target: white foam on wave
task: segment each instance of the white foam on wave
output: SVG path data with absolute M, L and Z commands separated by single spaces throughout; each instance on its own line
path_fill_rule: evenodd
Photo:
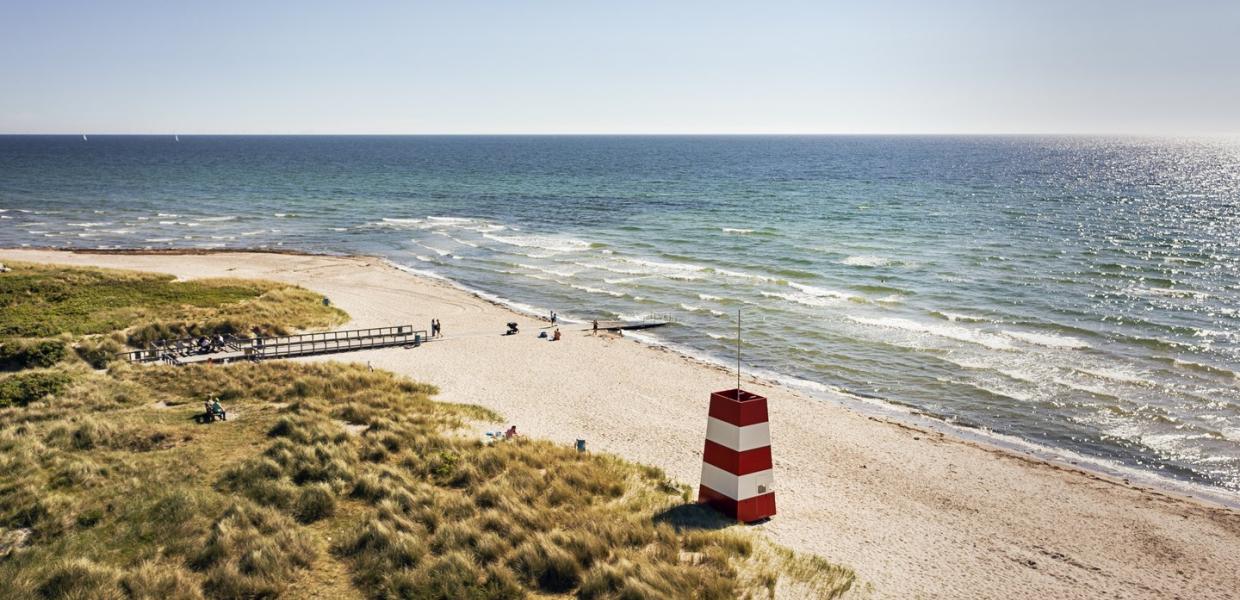
M 840 264 L 849 266 L 870 267 L 888 266 L 895 262 L 890 259 L 878 256 L 864 255 L 859 255 L 855 256 L 849 256 L 837 262 Z
M 764 290 L 759 292 L 762 296 L 770 298 L 779 298 L 794 303 L 812 307 L 826 307 L 839 305 L 840 299 L 836 298 L 819 296 L 803 293 L 792 293 L 770 292 Z
M 1142 296 L 1156 296 L 1173 298 L 1194 299 L 1203 299 L 1210 298 L 1211 294 L 1195 290 L 1186 289 L 1166 288 L 1153 287 L 1147 288 L 1133 287 L 1126 290 L 1127 293 Z
M 793 282 L 788 282 L 789 286 L 811 296 L 834 298 L 848 300 L 858 300 L 862 298 L 856 295 L 829 289 Z
M 530 270 L 540 272 L 559 277 L 572 277 L 576 275 L 577 271 L 567 270 L 560 270 L 523 263 L 517 263 L 516 266 Z
M 520 247 L 533 248 L 559 253 L 566 252 L 576 252 L 586 250 L 590 247 L 589 243 L 581 240 L 551 236 L 530 235 L 526 236 L 502 236 L 484 232 L 483 237 L 503 244 Z
M 699 293 L 698 295 L 699 299 L 706 301 L 719 301 L 723 299 L 721 297 L 707 294 Z
M 198 221 L 207 222 L 217 222 L 232 221 L 237 219 L 237 216 L 233 216 L 226 216 L 204 217 L 198 218 Z
M 893 317 L 870 318 L 866 317 L 848 316 L 849 320 L 866 325 L 899 330 L 974 344 L 997 350 L 1013 350 L 1012 344 L 1006 338 L 960 326 L 925 323 L 903 318 Z
M 1135 372 L 1113 367 L 1105 368 L 1093 368 L 1073 367 L 1074 370 L 1080 373 L 1098 378 L 1124 383 L 1147 386 L 1153 384 L 1149 381 L 1143 378 L 1140 374 Z
M 574 284 L 568 283 L 569 287 L 592 294 L 608 295 L 614 297 L 622 297 L 626 295 L 621 292 Z
M 473 219 L 468 218 L 456 217 L 428 216 L 427 219 L 435 222 L 449 224 L 460 224 L 473 222 Z
M 1088 348 L 1092 346 L 1089 343 L 1074 337 L 1050 334 L 1019 331 L 1003 331 L 1004 335 L 1029 343 L 1050 348 L 1074 349 Z
M 664 277 L 668 279 L 684 281 L 698 281 L 705 278 L 703 274 L 706 268 L 699 265 L 664 262 L 633 258 L 619 257 L 612 260 L 628 265 L 632 267 L 616 266 L 605 264 L 594 264 L 590 267 L 622 274 Z
M 430 246 L 423 244 L 418 244 L 423 247 L 434 252 L 440 256 L 448 256 L 452 253 L 450 251 Z
M 401 229 L 422 228 L 421 225 L 425 222 L 421 219 L 415 218 L 389 218 L 385 217 L 378 221 L 368 223 L 364 226 L 394 229 Z
M 1097 396 L 1115 400 L 1119 400 L 1119 397 L 1109 388 L 1099 385 L 1091 383 L 1078 381 L 1064 377 L 1054 377 L 1050 380 L 1057 384 L 1071 389 L 1088 393 Z
M 105 226 L 112 225 L 114 222 L 83 222 L 81 223 L 66 223 L 67 226 L 77 227 L 84 228 L 92 228 Z
M 456 243 L 470 247 L 477 248 L 480 246 L 472 242 L 468 241 L 455 237 L 443 232 L 436 232 L 441 233 L 446 237 L 452 241 Z
M 729 270 L 720 268 L 712 268 L 711 270 L 716 273 L 723 276 L 742 279 L 747 279 L 755 281 L 771 283 L 780 283 L 782 280 L 773 277 Z
M 954 322 L 995 322 L 990 319 L 982 316 L 972 315 L 942 311 L 932 311 L 931 315 Z
M 144 242 L 151 243 L 160 243 L 177 241 L 177 238 L 160 237 L 162 238 L 153 238 L 145 239 Z
M 722 227 L 721 231 L 725 233 L 742 235 L 754 233 L 753 229 L 736 228 Z

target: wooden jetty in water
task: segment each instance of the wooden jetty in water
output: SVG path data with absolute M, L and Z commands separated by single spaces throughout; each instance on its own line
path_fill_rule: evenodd
M 202 349 L 190 340 L 176 340 L 146 349 L 121 353 L 122 357 L 131 362 L 142 363 L 158 362 L 176 365 L 207 362 L 224 363 L 239 360 L 266 360 L 396 346 L 418 346 L 428 339 L 426 330 L 414 330 L 412 325 L 397 326 L 254 338 L 227 337 L 224 344 L 211 344 Z
M 613 320 L 605 321 L 599 320 L 597 330 L 614 331 L 650 329 L 667 325 L 672 321 L 661 320 L 633 321 L 623 321 Z M 586 330 L 593 329 L 593 323 Z

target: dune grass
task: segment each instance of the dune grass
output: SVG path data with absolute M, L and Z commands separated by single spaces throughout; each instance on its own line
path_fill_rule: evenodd
M 343 322 L 346 316 L 340 309 L 322 305 L 320 297 L 307 290 L 271 282 L 231 279 L 211 279 L 177 281 L 171 275 L 102 269 L 18 263 L 5 264 L 12 270 L 0 278 L 0 336 L 16 338 L 50 337 L 66 333 L 78 335 L 102 334 L 133 329 L 129 336 L 131 342 L 141 342 L 188 333 L 247 333 L 256 326 L 265 333 L 283 334 L 292 329 L 323 327 Z
M 257 598 L 278 597 L 403 598 L 507 598 L 532 597 L 625 598 L 766 598 L 778 589 L 795 590 L 795 597 L 836 598 L 854 586 L 850 570 L 776 547 L 743 527 L 726 526 L 708 510 L 685 504 L 689 493 L 657 469 L 525 438 L 486 445 L 472 432 L 479 420 L 496 421 L 499 417 L 479 407 L 433 402 L 435 387 L 352 364 L 275 362 L 182 367 L 115 364 L 99 372 L 67 355 L 55 366 L 2 376 L 59 373 L 66 379 L 57 391 L 0 410 L 0 598 Z M 230 420 L 205 426 L 194 421 L 204 399 L 222 397 Z

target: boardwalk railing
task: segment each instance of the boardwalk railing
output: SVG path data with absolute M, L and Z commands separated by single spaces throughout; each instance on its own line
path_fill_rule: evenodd
M 151 348 L 120 353 L 119 356 L 132 362 L 150 362 L 161 361 L 168 364 L 182 364 L 212 360 L 216 362 L 228 362 L 236 360 L 258 360 L 290 357 L 402 345 L 419 345 L 428 338 L 426 330 L 415 330 L 412 325 L 397 326 L 256 338 L 226 338 L 224 347 L 213 347 L 212 352 L 198 352 L 197 346 L 185 340 L 176 340 Z
M 172 364 L 177 364 L 179 358 L 202 354 L 198 342 L 202 336 L 166 340 L 162 340 L 143 349 L 118 353 L 118 357 L 131 362 L 148 362 L 161 361 Z M 248 343 L 249 339 L 239 338 L 230 334 L 223 336 L 224 340 L 223 346 L 217 345 L 214 339 L 208 336 L 211 352 L 217 352 L 233 350 L 240 350 L 240 343 Z
M 428 338 L 425 330 L 414 330 L 411 325 L 367 330 L 328 332 L 324 334 L 308 334 L 278 338 L 261 338 L 261 344 L 257 342 L 243 348 L 244 357 L 254 360 L 283 358 L 412 344 L 419 345 Z M 358 331 L 371 333 L 363 336 L 355 335 Z
M 364 339 L 378 337 L 409 335 L 416 333 L 412 325 L 397 326 L 363 329 L 324 332 L 260 338 L 256 338 L 248 340 L 240 340 L 241 346 L 260 347 L 270 345 L 316 342 L 327 342 Z

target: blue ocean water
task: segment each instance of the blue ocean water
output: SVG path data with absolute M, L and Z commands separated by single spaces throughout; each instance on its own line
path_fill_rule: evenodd
M 681 324 L 653 335 L 689 353 L 726 360 L 734 351 L 736 310 L 745 314 L 744 356 L 750 368 L 813 389 L 831 389 L 1087 457 L 1236 492 L 1240 485 L 1240 141 L 1058 137 L 254 137 L 152 136 L 0 136 L 0 246 L 261 248 L 374 254 L 529 308 L 583 319 L 669 315 Z

